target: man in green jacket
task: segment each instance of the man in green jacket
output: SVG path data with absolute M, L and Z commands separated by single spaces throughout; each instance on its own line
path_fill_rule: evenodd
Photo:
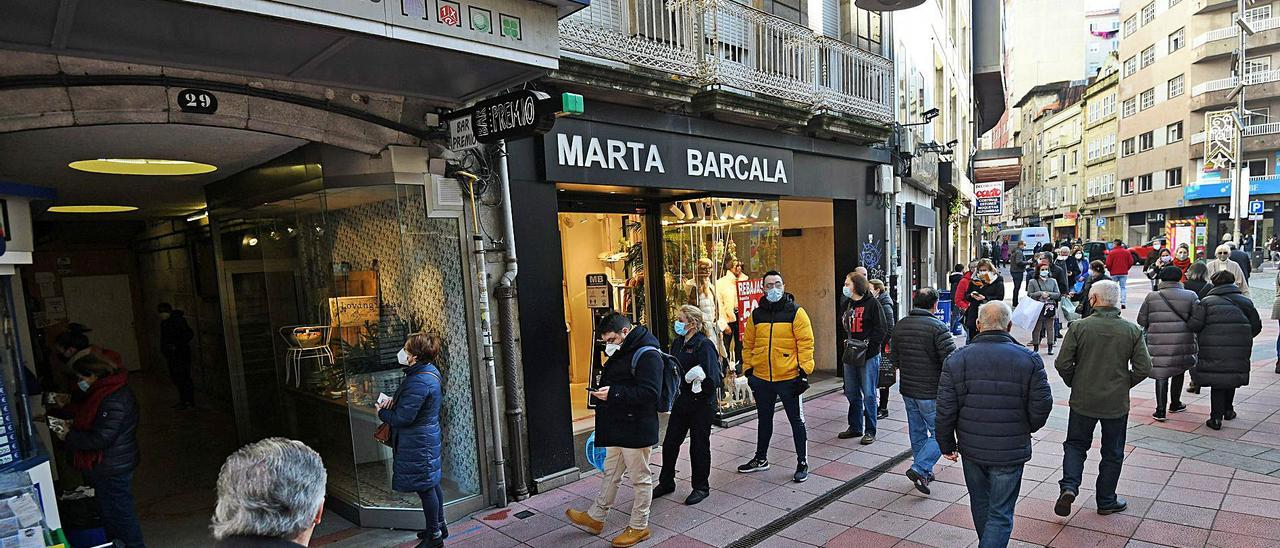
M 1096 488 L 1098 514 L 1107 515 L 1127 510 L 1127 502 L 1116 495 L 1116 486 L 1121 474 L 1130 401 L 1129 390 L 1149 377 L 1151 362 L 1143 331 L 1139 326 L 1120 317 L 1120 288 L 1114 280 L 1093 283 L 1088 299 L 1095 311 L 1091 316 L 1071 324 L 1055 366 L 1071 392 L 1068 431 L 1064 442 L 1063 475 L 1060 495 L 1055 506 L 1055 514 L 1068 517 L 1081 483 L 1086 455 L 1093 442 L 1093 432 L 1098 422 L 1102 424 L 1101 460 Z

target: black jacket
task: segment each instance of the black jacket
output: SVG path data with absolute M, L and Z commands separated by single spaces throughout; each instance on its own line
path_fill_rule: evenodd
M 1059 288 L 1064 295 L 1070 293 L 1082 273 L 1087 273 L 1089 268 L 1089 262 L 1084 260 L 1082 268 L 1081 260 L 1077 260 L 1073 257 L 1069 261 L 1068 277 L 1067 281 L 1069 285 Z
M 1214 287 L 1194 308 L 1188 325 L 1192 331 L 1198 333 L 1199 357 L 1198 363 L 1192 371 L 1192 376 L 1197 385 L 1222 388 L 1233 388 L 1248 385 L 1253 338 L 1259 334 L 1262 328 L 1261 320 L 1251 300 L 1243 295 L 1238 287 L 1232 284 Z
M 943 454 L 959 451 L 965 459 L 989 466 L 1009 466 L 1025 463 L 1031 459 L 1031 434 L 1044 426 L 1053 407 L 1053 397 L 1041 358 L 1004 331 L 987 331 L 976 336 L 972 342 L 952 353 L 943 366 L 938 392 L 936 422 L 937 441 Z
M 1027 270 L 1028 262 L 1024 253 L 1020 251 L 1016 248 L 1011 248 L 1009 256 L 1009 269 L 1011 273 L 1015 275 L 1024 273 Z
M 869 359 L 880 355 L 885 341 L 888 335 L 883 305 L 875 298 L 869 294 L 856 301 L 850 300 L 842 317 L 842 324 L 850 338 L 869 341 L 866 356 Z
M 904 397 L 926 400 L 933 400 L 937 398 L 939 380 L 943 363 L 955 349 L 954 339 L 947 326 L 927 310 L 915 308 L 897 324 L 896 335 L 890 342 L 889 362 L 900 370 L 901 383 L 899 390 Z
M 173 310 L 168 319 L 162 320 L 161 325 L 161 350 L 164 357 L 171 361 L 191 361 L 191 356 L 190 342 L 193 338 L 194 334 L 185 318 L 183 310 Z
M 1233 249 L 1230 255 L 1230 259 L 1238 264 L 1244 274 L 1247 281 L 1251 275 L 1251 263 L 1249 255 L 1240 249 Z
M 1184 283 L 1185 288 L 1196 293 L 1198 297 L 1202 299 L 1208 295 L 1208 291 L 1213 288 L 1212 284 L 1204 280 L 1195 280 L 1187 279 Z
M 1091 275 L 1089 280 L 1085 282 L 1080 293 L 1073 298 L 1079 305 L 1077 311 L 1082 318 L 1087 317 L 1092 314 L 1093 310 L 1089 303 L 1088 295 L 1091 290 L 1093 283 L 1100 281 L 1108 281 L 1112 279 L 1105 273 L 1099 277 L 1095 278 Z
M 895 331 L 895 327 L 897 320 L 894 308 L 894 304 L 892 299 L 887 292 L 882 292 L 876 299 L 880 303 L 885 321 L 886 341 L 892 337 Z
M 139 416 L 139 409 L 134 395 L 129 386 L 125 385 L 103 399 L 99 405 L 97 416 L 90 431 L 71 430 L 64 439 L 68 448 L 74 451 L 103 450 L 102 460 L 89 472 L 94 475 L 116 475 L 134 470 L 139 463 L 140 455 L 136 435 Z
M 1072 281 L 1070 274 L 1071 264 L 1075 261 L 1070 258 L 1064 261 L 1059 261 L 1055 258 L 1050 264 L 1051 277 L 1057 280 L 1060 293 L 1066 294 L 1071 286 L 1067 284 Z
M 701 332 L 697 332 L 688 340 L 683 337 L 677 337 L 673 342 L 670 353 L 680 362 L 681 384 L 681 392 L 673 407 L 673 411 L 689 410 L 698 405 L 714 405 L 717 400 L 717 391 L 724 381 L 718 351 L 714 343 Z M 701 384 L 701 392 L 697 394 L 692 393 L 692 384 L 684 380 L 684 376 L 695 366 L 701 366 L 707 377 Z
M 976 322 L 978 315 L 978 310 L 981 305 L 991 302 L 1000 301 L 1004 299 L 1004 280 L 1001 276 L 997 275 L 993 282 L 979 287 L 971 280 L 968 292 L 964 297 L 970 304 L 966 310 L 965 325 L 968 330 L 977 333 Z M 985 300 L 980 301 L 973 298 L 972 293 L 978 293 L 985 297 Z
M 643 326 L 634 326 L 619 349 L 606 360 L 599 385 L 611 387 L 606 401 L 596 401 L 596 447 L 647 448 L 657 444 L 659 427 L 657 408 L 658 395 L 661 388 L 663 362 L 659 352 L 645 351 L 638 361 L 633 375 L 632 366 L 632 355 L 642 347 L 649 346 L 660 349 L 659 341 Z

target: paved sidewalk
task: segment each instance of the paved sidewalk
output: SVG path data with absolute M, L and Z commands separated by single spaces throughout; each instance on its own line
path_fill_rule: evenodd
M 1152 419 L 1154 388 L 1149 380 L 1133 389 L 1126 463 L 1117 492 L 1129 499 L 1130 511 L 1112 516 L 1097 516 L 1091 489 L 1099 456 L 1094 443 L 1075 513 L 1064 519 L 1053 514 L 1067 419 L 1069 391 L 1044 355 L 1057 404 L 1046 427 L 1035 435 L 1034 455 L 1025 472 L 1014 530 L 1015 546 L 1277 546 L 1280 542 L 1280 379 L 1274 372 L 1278 323 L 1269 319 L 1273 272 L 1256 275 L 1251 285 L 1268 293 L 1256 295 L 1265 331 L 1256 339 L 1251 384 L 1236 391 L 1239 417 L 1217 432 L 1206 428 L 1209 390 L 1200 395 L 1182 394 L 1189 410 L 1158 424 Z M 692 508 L 680 504 L 688 492 L 689 461 L 680 457 L 677 492 L 654 501 L 651 520 L 654 538 L 642 546 L 686 547 L 725 546 L 907 450 L 908 440 L 900 396 L 893 390 L 890 419 L 881 421 L 878 442 L 866 447 L 834 436 L 845 427 L 846 402 L 839 393 L 805 402 L 810 435 L 811 480 L 799 485 L 789 481 L 796 461 L 784 414 L 778 414 L 770 453 L 771 471 L 740 476 L 733 469 L 753 455 L 756 432 L 754 422 L 712 432 L 712 497 Z M 909 460 L 765 541 L 759 546 L 967 546 L 976 544 L 961 467 L 942 459 L 929 497 L 917 494 L 903 475 Z M 556 547 L 603 546 L 626 525 L 632 492 L 624 485 L 603 536 L 594 537 L 568 524 L 562 512 L 569 507 L 585 509 L 599 487 L 599 475 L 593 476 L 500 510 L 489 510 L 451 526 L 450 546 L 502 547 L 513 546 Z M 405 533 L 383 532 L 378 540 L 363 534 L 318 545 L 414 546 Z M 1150 284 L 1141 276 L 1130 280 L 1127 318 L 1134 319 Z M 1015 329 L 1017 338 L 1025 341 L 1029 334 Z

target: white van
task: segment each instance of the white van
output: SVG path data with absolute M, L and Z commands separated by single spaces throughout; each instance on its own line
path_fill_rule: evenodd
M 1026 228 L 1008 229 L 1000 231 L 997 236 L 995 244 L 997 246 L 1006 239 L 1008 239 L 1011 251 L 1018 241 L 1025 242 L 1024 257 L 1029 257 L 1038 244 L 1052 244 L 1047 227 L 1028 227 Z

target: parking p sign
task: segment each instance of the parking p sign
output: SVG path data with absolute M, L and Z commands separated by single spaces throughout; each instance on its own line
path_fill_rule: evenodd
M 1104 217 L 1101 217 L 1097 218 L 1096 223 L 1097 227 L 1102 228 L 1106 227 L 1107 219 Z
M 1262 215 L 1264 212 L 1264 202 L 1260 200 L 1254 200 L 1249 202 L 1248 211 L 1250 215 Z

